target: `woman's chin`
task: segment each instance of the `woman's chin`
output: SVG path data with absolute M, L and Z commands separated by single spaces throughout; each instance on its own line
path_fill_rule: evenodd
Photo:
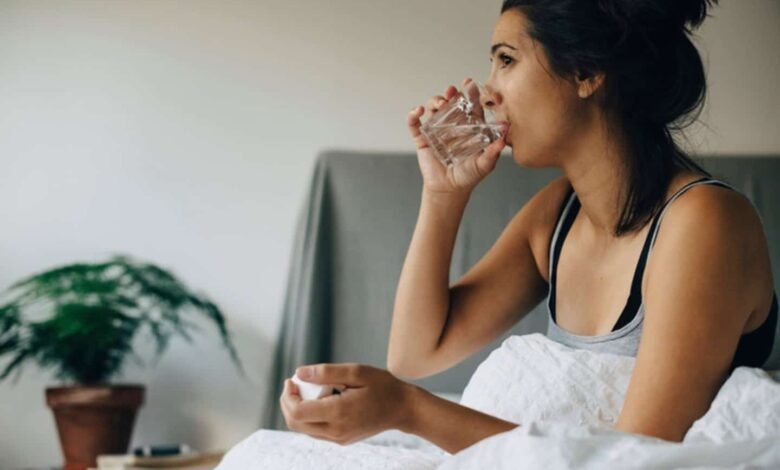
M 533 155 L 516 148 L 509 144 L 506 146 L 511 147 L 512 157 L 515 162 L 519 165 L 523 167 L 530 168 L 541 168 L 545 167 L 550 166 L 549 163 L 545 162 L 537 155 Z

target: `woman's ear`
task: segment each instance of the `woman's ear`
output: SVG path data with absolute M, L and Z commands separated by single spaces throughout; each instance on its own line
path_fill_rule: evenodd
M 594 73 L 585 71 L 581 71 L 576 74 L 575 82 L 579 98 L 585 99 L 591 96 L 603 85 L 605 77 L 604 73 Z

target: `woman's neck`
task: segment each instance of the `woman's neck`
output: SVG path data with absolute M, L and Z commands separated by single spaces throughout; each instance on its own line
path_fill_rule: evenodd
M 592 129 L 582 135 L 575 148 L 568 151 L 566 159 L 562 164 L 562 170 L 572 184 L 581 205 L 580 213 L 595 238 L 607 241 L 617 239 L 614 232 L 619 220 L 626 196 L 628 184 L 628 172 L 626 171 L 627 147 L 614 138 L 615 133 L 610 133 L 605 126 L 598 123 Z

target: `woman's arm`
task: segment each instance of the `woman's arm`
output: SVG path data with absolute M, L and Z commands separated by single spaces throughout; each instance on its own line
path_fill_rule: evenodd
M 299 378 L 308 382 L 319 384 L 342 384 L 348 387 L 343 393 L 314 400 L 303 401 L 295 384 L 291 380 L 286 380 L 280 403 L 288 428 L 317 438 L 336 442 L 343 445 L 358 441 L 389 429 L 396 429 L 422 437 L 449 452 L 455 453 L 487 437 L 510 430 L 517 425 L 474 410 L 435 396 L 419 387 L 402 381 L 385 370 L 359 364 L 318 364 L 299 368 L 296 372 Z
M 455 86 L 448 86 L 443 95 L 433 96 L 425 107 L 415 107 L 407 117 L 407 125 L 417 148 L 418 162 L 423 182 L 423 189 L 418 219 L 404 263 L 396 292 L 388 350 L 387 365 L 394 373 L 408 377 L 432 374 L 429 359 L 438 344 L 447 319 L 450 305 L 449 276 L 450 263 L 456 236 L 466 204 L 474 187 L 493 169 L 505 143 L 500 139 L 492 143 L 482 155 L 463 164 L 446 167 L 438 160 L 421 131 L 422 123 L 420 119 L 425 111 L 429 116 L 458 94 Z
M 454 454 L 490 436 L 516 428 L 518 425 L 475 410 L 436 396 L 421 388 L 415 387 L 410 390 L 411 397 L 408 414 L 408 420 L 399 430 L 424 438 L 446 451 Z
M 547 284 L 541 271 L 547 265 L 533 254 L 547 250 L 551 233 L 568 186 L 566 178 L 557 178 L 533 196 L 513 218 L 487 253 L 456 282 L 448 286 L 449 265 L 456 232 L 466 203 L 451 199 L 440 199 L 424 196 L 419 219 L 399 283 L 394 309 L 388 354 L 388 369 L 399 377 L 413 379 L 424 377 L 447 369 L 484 347 L 519 321 L 543 299 L 547 292 Z
M 616 426 L 619 430 L 653 436 L 672 441 L 681 441 L 693 423 L 705 414 L 728 374 L 738 342 L 750 316 L 762 302 L 763 295 L 771 290 L 771 270 L 767 276 L 768 250 L 758 214 L 743 196 L 723 188 L 701 186 L 672 205 L 666 216 L 645 275 L 646 289 L 643 297 L 646 310 L 642 336 L 635 366 L 622 410 Z
M 408 376 L 420 375 L 428 371 L 424 364 L 435 350 L 446 321 L 449 308 L 449 271 L 455 238 L 469 197 L 469 193 L 453 194 L 437 194 L 423 190 L 417 222 L 400 277 L 394 303 L 387 358 L 388 368 L 399 375 Z

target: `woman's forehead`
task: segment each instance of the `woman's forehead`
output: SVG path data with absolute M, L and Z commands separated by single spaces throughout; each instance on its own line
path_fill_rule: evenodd
M 527 30 L 527 20 L 524 14 L 517 9 L 510 9 L 500 15 L 493 32 L 491 47 L 498 45 L 507 45 L 517 49 L 523 49 L 530 45 L 531 40 Z

